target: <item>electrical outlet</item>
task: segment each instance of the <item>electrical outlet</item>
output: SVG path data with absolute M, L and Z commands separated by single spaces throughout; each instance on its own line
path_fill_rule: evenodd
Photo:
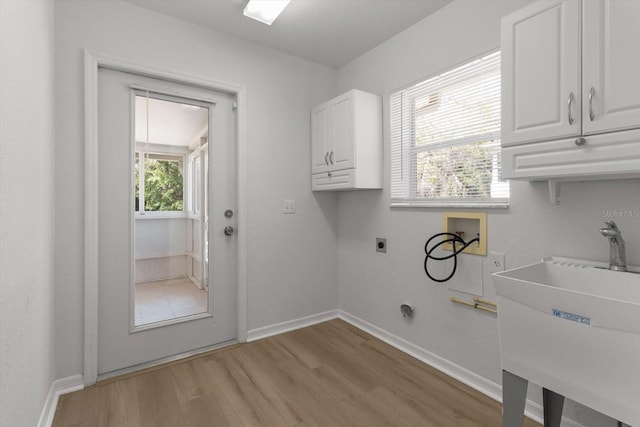
M 376 250 L 377 252 L 386 253 L 387 251 L 387 245 L 386 238 L 376 238 Z
M 295 214 L 296 210 L 295 209 L 295 200 L 284 200 L 283 211 L 284 214 Z
M 498 252 L 489 252 L 487 259 L 489 273 L 499 272 L 505 270 L 505 254 Z

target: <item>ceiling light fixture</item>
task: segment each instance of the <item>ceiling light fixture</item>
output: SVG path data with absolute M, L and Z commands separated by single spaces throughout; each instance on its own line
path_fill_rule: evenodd
M 271 25 L 284 9 L 289 4 L 290 0 L 249 0 L 243 12 L 244 15 L 268 25 Z

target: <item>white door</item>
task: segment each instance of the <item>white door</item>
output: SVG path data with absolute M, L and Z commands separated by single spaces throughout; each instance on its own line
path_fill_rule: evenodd
M 583 61 L 583 134 L 590 134 L 634 128 L 640 127 L 640 12 L 640 1 L 622 1 L 602 0 L 584 2 Z
M 236 240 L 233 234 L 225 235 L 225 227 L 235 227 L 235 216 L 225 216 L 225 210 L 235 211 L 236 199 L 235 167 L 236 163 L 234 97 L 223 93 L 113 70 L 99 68 L 99 121 L 98 176 L 99 184 L 98 371 L 99 375 L 234 340 L 236 336 Z M 137 296 L 143 284 L 151 298 L 142 302 Z M 185 116 L 183 127 L 171 126 L 175 117 Z M 188 161 L 198 154 L 198 172 Z M 188 294 L 179 294 L 175 301 L 166 296 L 177 290 Z M 172 175 L 158 184 L 160 174 Z M 193 308 L 184 308 L 194 301 Z
M 345 95 L 332 100 L 331 112 L 332 116 L 332 138 L 333 144 L 330 152 L 329 159 L 332 170 L 351 169 L 355 167 L 354 157 L 355 150 L 354 143 L 355 139 L 354 130 L 354 119 L 353 114 L 355 101 L 353 92 L 350 92 Z
M 543 140 L 564 138 L 580 134 L 581 93 L 580 86 L 580 3 L 573 0 L 536 2 L 503 19 L 501 33 L 502 110 L 501 139 L 503 146 Z
M 326 172 L 330 169 L 329 156 L 331 141 L 329 116 L 330 106 L 328 102 L 315 108 L 311 111 L 312 153 L 312 174 Z

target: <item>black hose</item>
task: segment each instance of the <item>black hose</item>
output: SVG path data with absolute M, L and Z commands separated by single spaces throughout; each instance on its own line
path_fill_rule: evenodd
M 442 233 L 438 233 L 430 237 L 425 244 L 424 248 L 426 255 L 424 262 L 424 269 L 427 276 L 433 281 L 442 283 L 451 279 L 455 274 L 457 267 L 457 255 L 465 250 L 470 245 L 475 242 L 479 242 L 479 236 L 466 243 L 459 235 L 453 233 L 443 232 Z M 443 279 L 436 279 L 429 273 L 427 265 L 429 258 L 438 261 L 454 258 L 454 264 L 450 275 Z M 432 252 L 440 246 L 451 242 L 454 251 L 449 255 L 441 257 L 432 256 Z M 432 240 L 441 236 L 448 236 L 452 238 L 442 240 L 430 249 L 427 248 Z M 463 244 L 460 248 L 456 250 L 456 243 Z

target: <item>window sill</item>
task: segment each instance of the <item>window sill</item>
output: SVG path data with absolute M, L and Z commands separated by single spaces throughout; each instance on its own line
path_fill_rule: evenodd
M 477 209 L 505 209 L 509 208 L 509 200 L 504 200 L 466 201 L 442 200 L 434 201 L 432 200 L 396 199 L 390 201 L 390 208 L 454 208 Z
M 152 211 L 150 212 L 148 211 L 143 213 L 135 212 L 135 220 L 142 219 L 140 220 L 151 219 L 174 219 L 187 218 L 187 213 L 183 211 Z

